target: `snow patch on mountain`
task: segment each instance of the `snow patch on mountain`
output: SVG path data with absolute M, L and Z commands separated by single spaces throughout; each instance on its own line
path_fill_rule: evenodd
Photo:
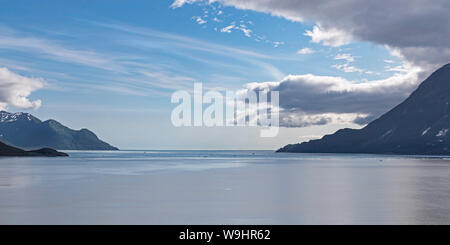
M 449 129 L 441 129 L 436 135 L 436 137 L 445 137 Z
M 428 131 L 432 128 L 430 127 L 429 127 L 422 132 L 422 136 L 423 136 L 428 133 Z
M 16 121 L 21 118 L 26 118 L 26 120 L 31 121 L 32 119 L 32 118 L 31 114 L 27 113 L 19 112 L 15 113 L 11 113 L 3 111 L 1 111 L 0 114 L 0 122 L 3 123 L 13 122 Z

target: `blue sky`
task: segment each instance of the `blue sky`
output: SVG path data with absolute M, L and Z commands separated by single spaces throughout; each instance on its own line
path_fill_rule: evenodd
M 292 125 L 282 129 L 278 137 L 270 139 L 260 139 L 258 129 L 242 128 L 174 128 L 170 122 L 170 114 L 175 105 L 170 103 L 170 94 L 179 89 L 192 90 L 194 82 L 203 82 L 206 89 L 242 89 L 246 84 L 254 82 L 282 81 L 286 76 L 312 74 L 316 79 L 324 76 L 342 79 L 351 84 L 366 84 L 371 81 L 390 81 L 391 77 L 411 75 L 407 61 L 384 44 L 356 38 L 336 44 L 329 43 L 317 33 L 309 34 L 319 24 L 313 20 L 300 22 L 261 11 L 239 9 L 220 3 L 199 2 L 174 8 L 171 1 L 25 1 L 1 1 L 0 18 L 0 66 L 17 75 L 43 81 L 42 88 L 30 90 L 29 101 L 42 100 L 42 105 L 33 109 L 6 101 L 5 107 L 10 111 L 28 111 L 42 119 L 53 118 L 72 128 L 88 128 L 110 143 L 124 149 L 275 149 L 285 144 L 315 138 L 343 127 L 361 127 L 350 120 L 334 119 L 324 125 L 308 124 L 303 127 Z M 310 115 L 322 115 L 336 111 L 320 111 Z

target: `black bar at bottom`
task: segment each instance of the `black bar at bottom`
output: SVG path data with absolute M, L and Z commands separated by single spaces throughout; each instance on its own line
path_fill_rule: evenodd
M 67 242 L 85 243 L 110 241 L 128 243 L 150 244 L 154 242 L 176 244 L 279 244 L 284 241 L 297 242 L 308 244 L 312 242 L 357 242 L 361 243 L 374 242 L 413 241 L 420 239 L 425 239 L 429 242 L 435 239 L 446 239 L 450 231 L 449 226 L 292 226 L 252 225 L 248 226 L 242 225 L 211 225 L 175 226 L 154 225 L 150 226 L 0 226 L 0 234 L 2 240 L 10 238 L 18 242 L 23 239 L 32 239 L 33 241 L 56 242 L 63 244 Z

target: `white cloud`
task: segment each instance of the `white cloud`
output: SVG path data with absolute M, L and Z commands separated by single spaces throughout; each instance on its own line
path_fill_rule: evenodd
M 364 72 L 364 70 L 356 67 L 354 66 L 352 66 L 347 63 L 343 64 L 338 64 L 332 65 L 332 67 L 345 72 L 347 73 L 358 72 Z
M 386 71 L 401 72 L 406 72 L 407 70 L 407 68 L 402 65 L 397 66 L 393 67 L 389 66 L 385 66 Z
M 227 33 L 231 33 L 233 31 L 231 31 L 234 27 L 235 29 L 235 25 L 230 25 L 221 29 L 221 32 Z
M 280 45 L 284 45 L 284 42 L 277 41 L 273 41 L 275 42 L 272 42 L 275 48 L 279 47 Z
M 342 54 L 337 54 L 334 58 L 334 60 L 342 60 L 347 62 L 343 64 L 338 64 L 332 65 L 332 67 L 345 72 L 348 73 L 358 72 L 361 73 L 365 72 L 366 74 L 370 74 L 374 73 L 370 71 L 365 71 L 362 69 L 361 69 L 349 64 L 355 61 L 355 57 L 350 54 L 346 53 L 340 53 Z
M 337 54 L 334 58 L 334 60 L 344 60 L 348 62 L 354 62 L 354 60 L 355 56 L 354 58 L 351 54 L 345 53 L 341 54 Z
M 298 49 L 297 54 L 299 54 L 303 55 L 308 54 L 312 54 L 316 52 L 312 49 L 310 48 L 303 48 L 299 50 Z
M 206 21 L 200 17 L 198 16 L 194 17 L 193 17 L 198 24 L 201 25 L 207 23 L 207 21 Z
M 280 105 L 280 122 L 282 126 L 291 127 L 300 127 L 312 125 L 320 125 L 332 123 L 353 123 L 364 124 L 384 113 L 403 100 L 417 87 L 418 82 L 417 78 L 422 69 L 406 64 L 405 65 L 409 71 L 405 73 L 396 73 L 388 79 L 357 82 L 347 80 L 341 77 L 323 76 L 318 76 L 310 74 L 302 75 L 289 75 L 277 82 L 250 83 L 246 85 L 247 90 L 261 91 L 279 91 Z
M 0 110 L 6 110 L 8 105 L 11 105 L 20 108 L 31 109 L 35 109 L 41 107 L 41 100 L 30 101 L 28 97 L 33 92 L 43 87 L 45 83 L 42 78 L 31 78 L 25 77 L 15 73 L 4 67 L 0 69 Z
M 380 73 L 368 70 L 363 72 L 370 75 L 376 74 L 374 75 L 380 75 Z
M 220 30 L 221 32 L 226 33 L 231 33 L 233 29 L 242 31 L 245 36 L 247 37 L 251 37 L 252 35 L 252 30 L 247 27 L 247 26 L 243 24 L 239 25 L 232 24 L 230 25 L 225 27 Z
M 170 7 L 173 8 L 177 8 L 181 7 L 185 4 L 191 4 L 197 2 L 199 2 L 199 0 L 175 0 L 171 5 Z
M 448 0 L 435 0 L 432 4 L 425 0 L 412 1 L 408 0 L 391 1 L 387 0 L 372 1 L 369 5 L 365 1 L 355 0 L 338 1 L 328 0 L 319 0 L 313 1 L 301 0 L 204 0 L 205 3 L 219 2 L 226 6 L 232 6 L 239 9 L 257 11 L 288 19 L 288 20 L 306 23 L 321 23 L 305 33 L 312 38 L 312 42 L 321 43 L 328 46 L 338 46 L 346 44 L 354 40 L 371 42 L 376 44 L 387 45 L 398 50 L 406 60 L 422 67 L 427 75 L 435 69 L 449 62 L 450 50 L 450 25 L 445 23 L 450 23 L 450 5 Z
M 252 30 L 251 30 L 246 26 L 242 24 L 238 27 L 236 28 L 240 30 L 244 33 L 245 36 L 250 37 L 251 37 Z
M 385 0 L 367 2 L 358 0 L 335 1 L 331 0 L 320 0 L 314 1 L 300 0 L 205 0 L 204 3 L 219 2 L 226 6 L 232 6 L 238 9 L 258 11 L 305 24 L 317 23 L 303 34 L 311 38 L 311 42 L 333 47 L 338 47 L 356 41 L 369 42 L 387 47 L 391 54 L 402 61 L 404 65 L 396 66 L 388 60 L 386 69 L 395 73 L 388 79 L 368 81 L 350 81 L 343 78 L 310 75 L 288 76 L 277 82 L 255 83 L 248 85 L 248 89 L 267 89 L 280 91 L 282 118 L 281 122 L 286 126 L 303 126 L 313 124 L 324 124 L 339 120 L 363 123 L 382 114 L 406 98 L 417 86 L 422 79 L 438 67 L 449 62 L 450 52 L 450 20 L 450 5 L 447 0 L 435 0 L 431 5 L 429 1 L 421 0 L 414 1 L 406 0 L 391 1 Z M 367 74 L 374 73 L 357 68 L 349 64 L 349 60 L 344 59 L 346 63 L 333 66 L 345 72 L 363 72 Z
M 304 34 L 306 36 L 310 36 L 311 38 L 311 42 L 316 43 L 321 43 L 326 46 L 329 46 L 336 47 L 348 44 L 353 40 L 352 36 L 348 33 L 339 29 L 333 28 L 324 28 L 320 25 L 316 25 L 317 26 L 314 26 L 312 32 L 311 30 L 307 30 Z

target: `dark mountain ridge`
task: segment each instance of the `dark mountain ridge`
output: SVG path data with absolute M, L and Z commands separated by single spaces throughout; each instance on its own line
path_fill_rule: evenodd
M 26 156 L 30 156 L 28 157 L 34 156 L 47 157 L 68 156 L 68 154 L 61 152 L 48 148 L 44 148 L 36 150 L 28 151 L 27 151 L 7 145 L 1 142 L 0 143 L 0 157 L 7 156 L 7 157 Z
M 339 130 L 333 134 L 324 136 L 323 138 L 297 144 L 289 144 L 276 152 L 320 153 L 367 153 L 390 154 L 450 155 L 450 103 L 450 64 L 447 64 L 433 73 L 423 82 L 419 86 L 407 99 L 360 130 L 347 128 Z
M 24 113 L 20 112 L 16 113 L 11 113 L 4 111 L 0 111 L 0 141 L 13 146 L 25 149 L 46 148 L 52 148 L 62 150 L 118 150 L 118 149 L 101 140 L 92 132 L 87 129 L 75 130 L 69 128 L 54 120 L 41 121 L 41 120 L 28 113 Z

